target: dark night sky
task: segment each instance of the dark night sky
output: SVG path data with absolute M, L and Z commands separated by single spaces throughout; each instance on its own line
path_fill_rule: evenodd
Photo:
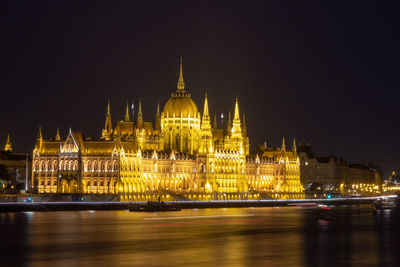
M 174 2 L 170 1 L 106 1 L 76 1 L 11 1 L 3 2 L 0 11 L 1 38 L 0 47 L 1 76 L 0 137 L 2 147 L 9 132 L 16 151 L 32 151 L 38 127 L 41 123 L 45 138 L 54 136 L 58 125 L 65 137 L 69 126 L 90 136 L 99 137 L 104 124 L 107 98 L 110 98 L 113 121 L 122 119 L 126 101 L 136 101 L 142 97 L 145 119 L 153 120 L 157 99 L 163 107 L 172 92 L 176 90 L 179 56 L 184 57 L 184 77 L 188 90 L 202 111 L 204 92 L 208 91 L 211 112 L 225 113 L 233 107 L 235 95 L 239 97 L 241 111 L 246 111 L 248 132 L 252 146 L 266 140 L 269 146 L 279 146 L 284 135 L 290 148 L 293 136 L 299 142 L 310 142 L 319 155 L 333 154 L 341 156 L 351 162 L 373 161 L 384 167 L 386 176 L 391 170 L 400 171 L 399 102 L 400 81 L 399 76 L 400 53 L 398 8 L 385 3 L 363 1 L 339 4 L 335 1 L 298 2 L 280 1 L 271 2 L 231 1 L 217 3 L 201 1 Z

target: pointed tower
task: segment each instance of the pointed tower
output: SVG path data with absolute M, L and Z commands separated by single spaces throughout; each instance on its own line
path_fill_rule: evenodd
M 282 152 L 286 152 L 285 140 L 283 136 L 282 144 L 281 148 Z
M 203 114 L 201 124 L 201 137 L 202 135 L 200 150 L 202 152 L 211 152 L 213 151 L 212 144 L 212 134 L 211 123 L 209 114 L 208 101 L 207 93 L 206 92 L 205 96 Z
M 139 98 L 138 116 L 137 119 L 137 128 L 142 129 L 144 127 L 143 116 L 141 104 L 141 98 Z
M 242 136 L 241 122 L 240 120 L 239 109 L 238 98 L 236 97 L 235 105 L 234 116 L 232 124 L 232 133 L 237 136 Z
M 243 126 L 242 133 L 244 137 L 247 136 L 247 131 L 245 118 L 245 114 L 243 111 Z
M 102 132 L 102 139 L 104 139 L 109 140 L 112 132 L 111 111 L 110 113 L 110 104 L 109 99 L 107 105 L 107 110 L 105 123 L 105 127 Z
M 128 122 L 130 121 L 130 117 L 129 110 L 128 102 L 127 101 L 126 106 L 125 121 Z
M 159 102 L 157 102 L 157 110 L 155 124 L 155 130 L 159 132 L 160 134 L 161 130 L 161 124 L 160 109 Z
M 297 152 L 297 149 L 295 139 L 294 137 L 293 141 L 293 145 L 292 150 L 293 154 L 295 154 L 296 156 Z
M 213 129 L 217 129 L 218 127 L 217 123 L 217 119 L 216 114 L 214 114 Z
M 57 130 L 55 138 L 56 141 L 60 141 L 61 137 L 60 136 L 59 127 L 57 127 Z
M 4 149 L 4 151 L 11 152 L 13 151 L 12 145 L 10 139 L 10 135 L 8 134 L 6 143 Z
M 209 112 L 208 103 L 207 92 L 205 95 L 204 106 L 202 120 L 201 125 L 201 129 L 204 130 L 211 130 L 211 126 Z
M 177 84 L 178 91 L 176 92 L 180 93 L 184 93 L 185 91 L 185 85 L 183 77 L 183 70 L 182 55 L 180 58 L 180 71 L 179 78 Z

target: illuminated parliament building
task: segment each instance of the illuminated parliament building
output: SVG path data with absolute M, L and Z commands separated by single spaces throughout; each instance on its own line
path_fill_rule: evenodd
M 144 120 L 140 101 L 136 118 L 131 118 L 127 105 L 125 119 L 112 123 L 110 107 L 108 103 L 104 128 L 101 132 L 101 137 L 97 139 L 86 138 L 81 133 L 70 130 L 67 138 L 61 138 L 58 129 L 55 137 L 45 141 L 40 128 L 33 152 L 31 187 L 39 193 L 84 194 L 107 195 L 122 201 L 167 200 L 208 200 L 255 199 L 276 198 L 283 199 L 304 197 L 303 187 L 300 181 L 299 159 L 294 141 L 292 151 L 286 150 L 284 140 L 280 149 L 272 149 L 262 145 L 258 153 L 250 154 L 244 114 L 240 115 L 238 98 L 234 103 L 233 118 L 229 115 L 226 127 L 218 127 L 215 116 L 212 123 L 209 112 L 207 93 L 204 99 L 203 112 L 200 113 L 190 94 L 185 90 L 181 61 L 176 93 L 171 94 L 161 113 L 158 105 L 154 124 Z

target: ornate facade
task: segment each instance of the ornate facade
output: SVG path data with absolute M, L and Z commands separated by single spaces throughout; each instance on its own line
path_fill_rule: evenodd
M 124 120 L 112 124 L 110 106 L 107 107 L 105 126 L 99 139 L 86 138 L 80 133 L 69 130 L 68 136 L 62 140 L 58 131 L 55 139 L 45 140 L 40 129 L 33 153 L 32 186 L 40 193 L 69 193 L 114 195 L 124 201 L 160 199 L 197 200 L 224 199 L 299 198 L 303 197 L 303 188 L 300 182 L 299 160 L 295 148 L 290 152 L 285 149 L 284 142 L 280 149 L 274 150 L 265 149 L 254 155 L 249 155 L 249 139 L 247 135 L 245 120 L 240 120 L 239 101 L 235 101 L 233 119 L 229 116 L 227 128 L 218 128 L 215 117 L 212 126 L 209 112 L 207 95 L 205 96 L 202 115 L 198 110 L 197 106 L 185 89 L 181 63 L 177 90 L 166 103 L 162 112 L 157 108 L 155 123 L 144 121 L 140 101 L 136 120 L 131 119 L 128 105 Z

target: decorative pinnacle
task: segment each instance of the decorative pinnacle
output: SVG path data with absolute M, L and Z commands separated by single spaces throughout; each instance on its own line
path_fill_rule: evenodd
M 298 151 L 297 150 L 295 138 L 293 140 L 293 145 L 292 150 L 294 153 Z
M 182 55 L 180 58 L 180 70 L 179 79 L 177 85 L 178 91 L 184 91 L 185 85 L 183 77 L 183 70 Z
M 139 102 L 138 113 L 138 119 L 140 117 L 141 119 L 143 115 L 142 112 L 141 102 L 141 98 L 139 98 Z
M 60 141 L 61 137 L 60 136 L 59 127 L 57 127 L 57 130 L 55 139 L 56 141 Z
M 128 102 L 126 104 L 126 108 L 125 121 L 130 121 L 129 109 Z

